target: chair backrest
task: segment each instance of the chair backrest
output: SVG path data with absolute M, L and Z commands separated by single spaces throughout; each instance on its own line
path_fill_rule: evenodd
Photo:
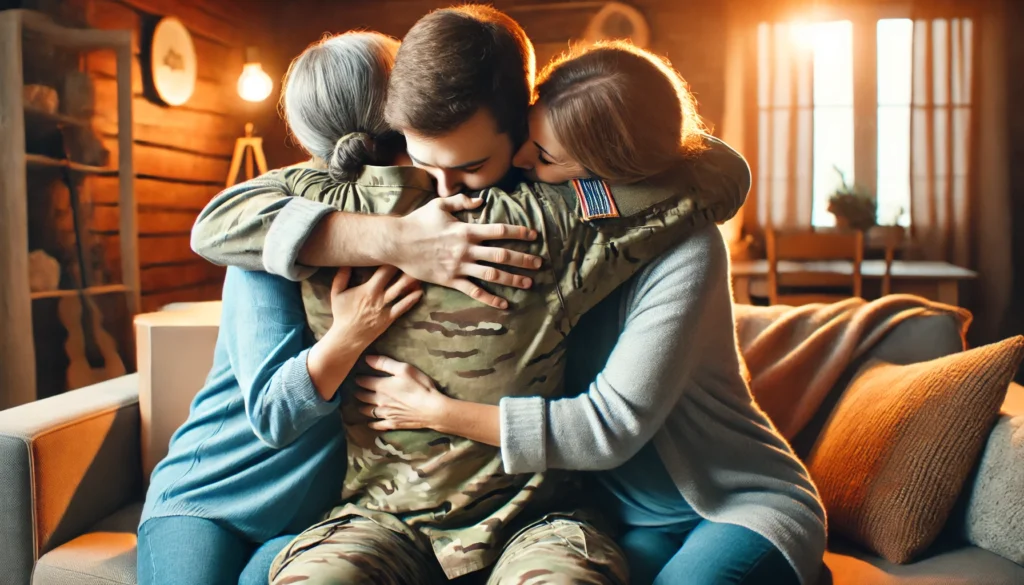
M 179 306 L 169 310 L 138 315 L 135 319 L 139 381 L 139 404 L 141 420 L 141 436 L 142 470 L 147 486 L 152 469 L 166 454 L 171 436 L 187 418 L 192 400 L 203 386 L 212 366 L 215 345 L 220 323 L 220 302 L 209 302 L 186 306 Z
M 861 268 L 864 250 L 863 231 L 817 230 L 781 231 L 770 229 L 766 233 L 767 252 L 769 267 L 769 297 L 771 304 L 798 305 L 821 302 L 834 302 L 850 295 L 821 293 L 821 289 L 838 288 L 848 288 L 854 297 L 862 297 L 862 281 Z M 813 289 L 802 293 L 801 289 Z

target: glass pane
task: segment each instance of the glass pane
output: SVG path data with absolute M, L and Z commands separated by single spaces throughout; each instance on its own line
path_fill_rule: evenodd
M 910 19 L 882 19 L 877 23 L 877 81 L 879 105 L 904 105 L 911 103 L 912 73 L 913 24 Z
M 949 33 L 949 21 L 944 19 L 936 19 L 931 22 L 932 46 L 933 103 L 937 105 L 947 105 L 949 100 L 949 85 L 950 67 L 949 60 L 951 51 Z
M 878 110 L 878 177 L 877 181 L 878 221 L 884 225 L 890 225 L 898 221 L 903 226 L 909 225 L 910 184 L 910 106 L 880 106 Z
M 811 25 L 813 44 L 813 93 L 814 99 L 813 122 L 813 187 L 812 224 L 816 226 L 830 226 L 835 224 L 834 216 L 827 211 L 828 199 L 839 185 L 841 180 L 836 168 L 842 172 L 849 184 L 854 181 L 853 66 L 853 26 L 850 21 L 819 22 Z
M 812 224 L 816 226 L 831 226 L 835 223 L 834 216 L 827 211 L 829 198 L 840 184 L 840 179 L 835 166 L 843 173 L 848 183 L 854 182 L 854 119 L 852 107 L 816 107 L 814 111 L 814 143 L 813 193 Z M 818 82 L 816 75 L 815 82 L 816 87 Z
M 814 93 L 813 98 L 815 106 L 853 106 L 853 79 L 852 40 L 853 26 L 851 21 L 819 22 L 812 25 L 814 60 Z

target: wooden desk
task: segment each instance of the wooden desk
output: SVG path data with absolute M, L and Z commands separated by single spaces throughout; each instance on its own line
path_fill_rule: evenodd
M 909 261 L 894 261 L 892 268 L 892 293 L 916 294 L 935 301 L 957 306 L 960 281 L 977 278 L 976 272 L 943 262 Z M 767 284 L 768 264 L 766 260 L 733 261 L 731 269 L 735 301 L 741 304 L 750 304 L 752 295 L 767 297 Z M 823 261 L 813 262 L 779 261 L 779 273 L 797 273 L 852 274 L 852 263 L 844 261 Z M 867 285 L 870 281 L 881 281 L 885 271 L 884 260 L 865 260 L 862 264 L 862 277 Z

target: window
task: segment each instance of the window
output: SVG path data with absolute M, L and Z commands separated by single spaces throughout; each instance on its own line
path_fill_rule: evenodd
M 838 179 L 838 170 L 849 181 L 854 178 L 854 104 L 853 81 L 853 24 L 849 20 L 817 23 L 808 26 L 813 54 L 813 138 L 812 142 L 813 182 L 812 226 L 834 226 L 834 216 L 827 211 L 829 196 L 834 192 Z
M 910 226 L 912 121 L 923 115 L 935 117 L 935 131 L 927 135 L 937 140 L 944 131 L 942 124 L 965 126 L 970 111 L 968 84 L 959 79 L 943 82 L 970 69 L 955 62 L 961 52 L 957 43 L 969 43 L 971 30 L 969 18 L 915 22 L 906 18 L 869 18 L 862 13 L 852 20 L 827 20 L 809 23 L 763 23 L 759 28 L 759 162 L 761 206 L 774 205 L 776 210 L 761 209 L 770 222 L 773 215 L 809 217 L 813 226 L 833 226 L 836 220 L 828 210 L 828 200 L 842 178 L 877 194 L 879 223 Z M 955 169 L 967 144 L 953 144 L 928 155 L 939 168 L 950 158 Z M 965 135 L 965 131 L 948 133 L 951 138 Z M 789 198 L 784 204 L 764 202 Z
M 898 224 L 909 227 L 910 195 L 910 158 L 913 28 L 913 22 L 908 19 L 883 19 L 877 23 L 877 181 L 878 221 L 883 224 Z

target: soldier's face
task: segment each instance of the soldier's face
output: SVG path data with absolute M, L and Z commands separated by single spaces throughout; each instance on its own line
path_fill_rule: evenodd
M 408 154 L 414 165 L 430 173 L 436 179 L 438 195 L 445 197 L 468 191 L 482 189 L 498 183 L 509 170 L 514 149 L 509 135 L 498 131 L 496 120 L 487 110 L 479 110 L 476 114 L 449 134 L 438 137 L 426 136 L 405 128 Z
M 529 137 L 513 158 L 513 165 L 525 170 L 527 176 L 533 180 L 548 183 L 562 183 L 574 179 L 587 177 L 588 173 L 578 162 L 568 155 L 557 137 L 549 120 L 547 108 L 539 103 L 531 107 L 529 114 Z

